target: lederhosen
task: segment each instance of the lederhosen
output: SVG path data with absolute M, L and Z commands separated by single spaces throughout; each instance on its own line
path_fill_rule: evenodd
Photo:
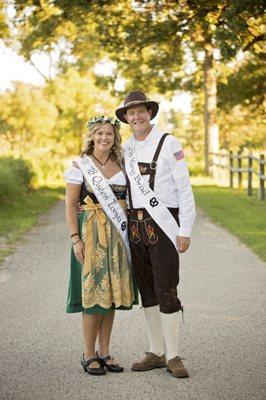
M 131 190 L 128 179 L 128 193 L 130 210 L 128 210 L 129 220 L 128 226 L 129 232 L 129 239 L 131 251 L 133 267 L 141 297 L 143 307 L 149 307 L 159 305 L 160 311 L 164 313 L 172 313 L 183 309 L 177 293 L 177 286 L 179 282 L 179 256 L 172 242 L 168 237 L 151 217 L 145 208 L 134 209 L 133 206 Z M 138 163 L 141 175 L 149 175 L 149 187 L 154 190 L 157 162 L 162 147 L 165 139 L 168 134 L 164 134 L 161 138 L 155 152 L 151 163 Z M 171 213 L 179 225 L 178 212 L 178 208 L 168 208 Z

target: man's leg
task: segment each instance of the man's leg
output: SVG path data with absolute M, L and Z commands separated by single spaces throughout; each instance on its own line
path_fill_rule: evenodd
M 155 222 L 150 221 L 149 224 L 154 227 L 154 232 L 158 237 L 158 241 L 153 245 L 148 246 L 153 270 L 154 286 L 157 298 L 159 303 L 159 307 L 161 314 L 162 328 L 164 336 L 166 348 L 168 370 L 176 377 L 188 377 L 188 373 L 181 360 L 178 354 L 178 347 L 179 325 L 181 318 L 182 306 L 177 293 L 177 286 L 179 282 L 179 257 L 174 246 L 170 240 L 158 226 Z
M 151 307 L 144 307 L 144 312 L 145 316 L 148 335 L 149 343 L 149 352 L 150 352 L 160 357 L 164 354 L 163 343 L 162 331 L 161 322 L 161 318 L 160 314 L 159 306 L 155 306 Z
M 162 321 L 163 333 L 166 345 L 167 352 L 166 356 L 168 361 L 178 356 L 178 348 L 179 330 L 179 326 L 182 316 L 182 311 L 178 311 L 170 314 L 160 313 L 161 319 Z
M 157 299 L 154 288 L 152 267 L 146 245 L 145 238 L 142 238 L 143 229 L 141 229 L 143 223 L 134 220 L 129 222 L 129 235 L 132 258 L 134 272 L 140 293 L 145 317 L 149 343 L 149 351 L 145 358 L 139 362 L 133 364 L 132 369 L 139 371 L 144 371 L 163 366 L 165 366 L 165 361 L 163 345 L 160 312 Z

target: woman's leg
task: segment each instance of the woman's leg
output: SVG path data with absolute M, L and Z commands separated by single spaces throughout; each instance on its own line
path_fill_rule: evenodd
M 103 316 L 100 325 L 98 337 L 99 347 L 99 356 L 102 357 L 109 355 L 109 347 L 111 335 L 114 319 L 115 312 L 113 309 L 111 312 Z M 107 363 L 111 364 L 114 362 L 112 359 L 107 361 Z
M 84 356 L 85 360 L 96 357 L 95 348 L 96 339 L 99 332 L 100 327 L 103 316 L 99 314 L 92 315 L 88 314 L 85 314 L 83 311 L 82 318 L 83 333 L 84 345 Z M 100 367 L 98 362 L 94 362 L 89 366 L 92 368 L 96 368 Z

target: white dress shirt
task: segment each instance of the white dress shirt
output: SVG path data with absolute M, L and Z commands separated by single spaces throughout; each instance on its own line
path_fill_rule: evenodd
M 168 135 L 164 142 L 158 159 L 154 185 L 154 191 L 157 197 L 166 207 L 175 208 L 179 207 L 179 217 L 180 223 L 179 236 L 183 236 L 190 237 L 195 215 L 195 206 L 193 194 L 189 178 L 189 173 L 182 148 L 181 144 L 173 135 Z M 139 141 L 132 137 L 124 144 L 124 151 L 128 147 L 131 139 L 134 146 L 136 156 L 138 162 L 151 163 L 155 152 L 161 137 L 165 133 L 154 125 L 151 131 L 143 141 Z M 143 205 L 134 190 L 131 190 L 133 206 L 135 208 L 143 208 Z M 143 175 L 143 179 L 148 183 L 149 175 Z

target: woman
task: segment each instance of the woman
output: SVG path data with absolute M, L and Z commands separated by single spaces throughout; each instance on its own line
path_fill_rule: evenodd
M 133 283 L 126 233 L 126 215 L 125 211 L 126 179 L 121 167 L 121 137 L 119 133 L 120 125 L 118 120 L 102 116 L 91 119 L 88 123 L 88 132 L 82 156 L 74 162 L 72 167 L 65 172 L 66 186 L 66 216 L 72 241 L 71 266 L 67 306 L 67 313 L 82 312 L 84 351 L 81 362 L 85 371 L 93 375 L 104 375 L 107 370 L 111 372 L 122 372 L 123 368 L 117 364 L 109 354 L 109 346 L 114 317 L 115 309 L 131 309 L 137 298 Z M 99 348 L 97 353 L 95 347 L 97 336 Z

